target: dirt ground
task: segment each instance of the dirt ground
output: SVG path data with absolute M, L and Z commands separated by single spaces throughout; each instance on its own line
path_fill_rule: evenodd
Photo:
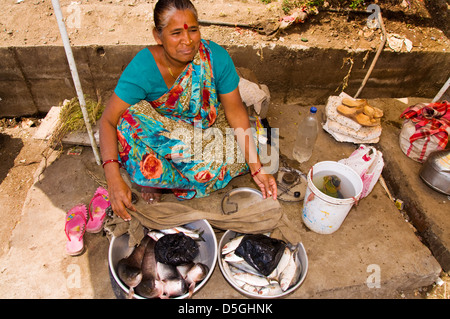
M 47 143 L 34 139 L 33 136 L 38 128 L 39 122 L 26 118 L 18 120 L 10 120 L 2 119 L 0 127 L 0 153 L 3 160 L 0 164 L 0 202 L 2 203 L 3 213 L 1 214 L 3 222 L 0 226 L 0 241 L 1 245 L 0 256 L 6 255 L 10 253 L 15 245 L 14 242 L 8 242 L 13 238 L 12 234 L 16 228 L 20 228 L 21 223 L 27 223 L 26 215 L 22 216 L 23 209 L 27 204 L 26 202 L 27 198 L 33 198 L 32 194 L 27 194 L 37 189 L 32 187 L 33 182 L 38 178 L 44 163 L 41 154 Z M 441 282 L 428 287 L 422 287 L 409 291 L 400 292 L 397 298 L 410 299 L 419 299 L 423 298 L 432 299 L 449 299 L 448 288 L 450 285 L 450 278 L 447 273 L 442 273 Z M 9 271 L 6 265 L 0 266 L 0 274 Z M 27 247 L 31 250 L 38 248 L 31 241 Z M 70 181 L 63 182 L 64 177 L 61 173 L 61 183 L 66 183 Z M 97 247 L 91 242 L 94 240 L 92 236 L 90 239 L 92 247 Z M 64 151 L 67 152 L 70 147 L 66 145 Z M 46 211 L 37 211 L 36 213 L 42 214 Z M 61 193 L 59 199 L 65 197 Z
M 293 25 L 274 35 L 261 34 L 247 27 L 203 26 L 201 30 L 203 37 L 225 45 L 255 45 L 277 43 L 284 45 L 305 44 L 309 46 L 351 49 L 375 49 L 379 46 L 380 30 L 367 28 L 368 14 L 341 12 L 333 12 L 348 9 L 350 1 L 339 1 L 347 4 L 339 7 L 334 4 L 340 2 L 330 0 L 327 7 L 321 9 L 319 13 L 309 12 L 308 17 L 304 22 Z M 153 43 L 151 32 L 153 7 L 156 1 L 144 0 L 60 0 L 72 45 L 133 44 Z M 8 240 L 16 224 L 20 223 L 21 210 L 29 189 L 34 179 L 33 175 L 42 161 L 41 153 L 45 147 L 45 143 L 32 138 L 40 119 L 0 119 L 0 130 L 0 200 L 4 212 L 11 212 L 2 216 L 3 221 L 0 226 L 0 254 L 6 254 L 9 248 Z M 412 41 L 414 50 L 446 51 L 450 49 L 449 30 L 449 6 L 446 1 L 396 0 L 376 1 L 381 8 L 387 33 L 395 33 Z M 61 39 L 53 11 L 51 0 L 3 0 L 0 16 L 0 46 L 31 46 L 62 45 Z M 277 21 L 285 15 L 282 8 L 286 1 L 273 1 L 267 4 L 260 0 L 194 0 L 201 20 L 253 24 Z M 365 10 L 366 6 L 359 6 L 356 10 Z M 440 293 L 433 292 L 440 299 Z
M 370 3 L 376 3 L 380 7 L 387 33 L 394 33 L 412 41 L 413 50 L 446 50 L 450 47 L 448 1 L 444 0 L 393 0 L 357 1 L 327 0 L 322 7 L 306 7 L 308 16 L 304 22 L 291 25 L 282 32 L 270 36 L 256 32 L 253 28 L 204 25 L 201 30 L 203 37 L 225 45 L 260 45 L 264 43 L 279 43 L 284 45 L 305 44 L 309 46 L 351 49 L 377 49 L 382 30 L 368 28 L 368 22 L 375 14 L 347 12 L 345 10 L 366 11 Z M 61 6 L 72 45 L 133 44 L 153 43 L 152 30 L 153 8 L 157 0 L 60 0 Z M 62 41 L 57 25 L 51 0 L 4 0 L 0 14 L 0 46 L 16 46 L 61 45 Z M 207 21 L 269 26 L 265 30 L 272 30 L 277 21 L 293 12 L 288 10 L 292 3 L 321 2 L 319 1 L 269 0 L 192 0 L 198 11 L 200 20 Z M 354 8 L 349 5 L 359 2 L 362 4 Z
M 20 222 L 20 217 L 23 205 L 27 195 L 28 190 L 34 181 L 34 173 L 42 159 L 41 154 L 45 146 L 41 142 L 32 138 L 36 125 L 30 126 L 29 119 L 17 121 L 14 119 L 7 120 L 3 118 L 0 122 L 0 155 L 2 159 L 0 166 L 0 201 L 4 212 L 10 212 L 1 214 L 3 222 L 0 227 L 0 254 L 6 253 L 9 248 L 9 239 L 16 224 Z

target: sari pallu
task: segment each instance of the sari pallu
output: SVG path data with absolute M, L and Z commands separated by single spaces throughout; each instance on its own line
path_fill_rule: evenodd
M 117 129 L 120 161 L 131 177 L 132 182 L 140 186 L 172 190 L 179 199 L 189 199 L 195 197 L 203 197 L 216 190 L 225 187 L 231 179 L 248 171 L 248 167 L 243 158 L 242 154 L 237 146 L 227 123 L 223 109 L 219 103 L 212 72 L 212 57 L 207 43 L 203 39 L 199 51 L 192 62 L 186 67 L 166 94 L 155 101 L 142 101 L 129 107 L 121 116 Z

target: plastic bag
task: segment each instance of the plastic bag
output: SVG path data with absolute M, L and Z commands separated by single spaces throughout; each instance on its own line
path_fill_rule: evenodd
M 240 244 L 235 251 L 236 255 L 241 257 L 254 268 L 265 276 L 269 276 L 277 266 L 285 249 L 286 245 L 283 241 L 260 234 L 254 234 L 250 235 L 245 235 Z
M 377 182 L 382 172 L 384 166 L 384 162 L 383 157 L 381 152 L 377 150 L 373 147 L 364 145 L 360 145 L 359 148 L 352 153 L 349 158 L 343 159 L 338 162 L 350 167 L 356 171 L 360 176 L 363 183 L 363 187 L 360 198 L 364 198 L 370 193 Z
M 191 238 L 182 233 L 177 233 L 175 234 L 169 234 L 162 237 L 156 242 L 155 249 L 155 257 L 157 261 L 166 264 L 176 266 L 191 263 L 199 253 L 199 248 L 197 243 Z

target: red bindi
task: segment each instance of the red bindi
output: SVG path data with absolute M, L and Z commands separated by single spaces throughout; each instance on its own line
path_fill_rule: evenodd
M 184 27 L 184 29 L 187 30 L 188 28 L 188 26 L 185 22 Z

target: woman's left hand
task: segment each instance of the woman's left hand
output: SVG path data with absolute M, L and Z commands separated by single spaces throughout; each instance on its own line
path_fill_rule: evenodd
M 259 173 L 252 177 L 258 186 L 260 188 L 263 195 L 263 198 L 267 198 L 268 196 L 272 196 L 275 201 L 277 198 L 277 184 L 275 178 L 270 174 L 266 174 L 263 168 Z

